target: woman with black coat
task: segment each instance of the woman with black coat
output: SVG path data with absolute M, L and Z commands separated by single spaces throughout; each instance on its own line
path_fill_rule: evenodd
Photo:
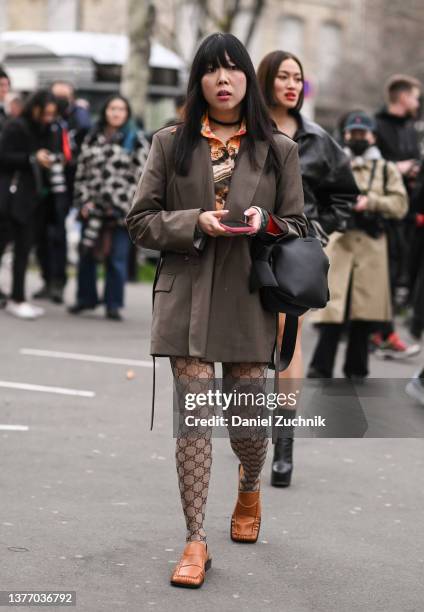
M 0 142 L 0 259 L 8 243 L 12 242 L 14 246 L 13 273 L 13 284 L 11 297 L 6 306 L 6 311 L 15 316 L 24 319 L 33 319 L 43 314 L 44 310 L 25 301 L 25 278 L 29 255 L 34 242 L 43 195 L 49 184 L 49 170 L 52 164 L 50 151 L 51 135 L 51 125 L 56 118 L 57 106 L 54 96 L 46 90 L 39 90 L 31 96 L 25 105 L 21 117 L 8 121 L 2 132 Z
M 278 129 L 294 140 L 298 146 L 305 203 L 305 213 L 310 223 L 311 231 L 326 245 L 329 234 L 335 231 L 345 231 L 352 207 L 359 193 L 350 166 L 348 158 L 336 141 L 321 127 L 300 114 L 304 98 L 304 72 L 300 60 L 289 52 L 277 50 L 268 54 L 262 59 L 257 72 L 260 86 L 271 115 Z M 271 482 L 274 486 L 289 486 L 293 467 L 293 436 L 279 439 L 274 448 L 274 457 Z M 303 369 L 301 345 L 301 320 L 300 318 L 296 346 L 291 364 L 279 377 L 287 379 L 303 379 Z M 285 315 L 280 315 L 279 343 L 283 337 Z

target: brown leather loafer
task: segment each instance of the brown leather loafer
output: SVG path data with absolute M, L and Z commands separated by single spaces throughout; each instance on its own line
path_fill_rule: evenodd
M 241 491 L 239 487 L 237 502 L 231 520 L 231 539 L 236 542 L 255 543 L 258 539 L 261 521 L 261 513 L 260 490 L 256 491 Z M 242 467 L 240 464 L 239 469 L 239 480 L 242 476 Z
M 183 553 L 179 562 L 175 568 L 170 581 L 172 585 L 181 587 L 192 588 L 199 588 L 203 584 L 205 577 L 205 572 L 211 567 L 212 559 L 209 555 L 206 543 L 201 541 L 193 541 L 187 543 Z

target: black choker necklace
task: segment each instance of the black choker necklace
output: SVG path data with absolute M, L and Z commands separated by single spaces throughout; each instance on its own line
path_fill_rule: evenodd
M 219 125 L 228 126 L 232 126 L 237 125 L 241 123 L 241 119 L 236 120 L 238 121 L 230 122 L 224 122 L 216 119 L 211 116 L 209 116 L 209 120 Z

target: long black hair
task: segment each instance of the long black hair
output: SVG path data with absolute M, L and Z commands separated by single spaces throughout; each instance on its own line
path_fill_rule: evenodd
M 304 82 L 305 82 L 303 66 L 297 56 L 289 52 L 281 50 L 277 50 L 267 54 L 261 61 L 258 68 L 257 73 L 258 82 L 267 105 L 270 109 L 277 104 L 274 95 L 274 82 L 279 70 L 281 63 L 289 58 L 298 64 L 302 82 L 302 90 L 299 97 L 298 102 L 294 110 L 298 112 L 301 110 L 304 100 Z
M 183 124 L 177 128 L 174 153 L 176 173 L 182 175 L 187 175 L 191 164 L 192 154 L 194 149 L 201 139 L 201 120 L 209 105 L 203 95 L 201 84 L 201 79 L 211 65 L 214 69 L 219 66 L 230 67 L 226 55 L 237 67 L 244 72 L 247 82 L 246 93 L 242 103 L 242 115 L 245 119 L 247 131 L 246 136 L 249 159 L 253 168 L 257 168 L 255 140 L 268 142 L 270 146 L 266 167 L 267 171 L 274 169 L 277 173 L 281 167 L 281 157 L 273 136 L 273 127 L 269 114 L 258 85 L 254 68 L 248 52 L 240 41 L 232 34 L 215 33 L 207 37 L 201 44 L 193 60 L 189 78 Z
M 87 137 L 87 144 L 92 145 L 97 139 L 99 134 L 104 133 L 108 125 L 106 113 L 109 106 L 113 101 L 118 100 L 122 101 L 126 108 L 127 116 L 124 122 L 112 137 L 112 142 L 117 143 L 130 153 L 132 152 L 136 146 L 137 134 L 137 129 L 132 119 L 132 112 L 129 100 L 120 94 L 111 94 L 105 101 L 100 110 L 98 121 Z
M 33 113 L 34 109 L 39 108 L 42 112 L 50 104 L 54 104 L 57 108 L 57 101 L 55 97 L 49 90 L 45 89 L 40 89 L 31 94 L 29 98 L 25 101 L 22 113 L 22 116 L 30 122 L 34 122 Z
M 102 131 L 107 127 L 108 123 L 107 121 L 106 112 L 110 104 L 115 100 L 121 100 L 125 104 L 127 113 L 127 120 L 123 123 L 127 123 L 131 119 L 132 113 L 130 104 L 127 98 L 117 93 L 109 96 L 105 101 L 103 105 L 100 110 L 99 117 L 97 124 L 98 129 Z

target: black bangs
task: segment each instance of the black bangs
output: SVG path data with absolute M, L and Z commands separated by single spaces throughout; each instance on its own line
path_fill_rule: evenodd
M 256 141 L 263 141 L 268 142 L 270 146 L 270 162 L 267 167 L 278 172 L 281 166 L 281 161 L 278 149 L 273 139 L 272 124 L 265 102 L 260 91 L 252 61 L 245 47 L 234 35 L 227 33 L 216 33 L 210 35 L 200 44 L 192 63 L 188 84 L 183 124 L 177 128 L 174 144 L 174 155 L 176 174 L 187 175 L 190 169 L 193 152 L 201 140 L 201 118 L 208 109 L 208 105 L 202 90 L 202 79 L 208 70 L 220 67 L 230 68 L 229 60 L 246 75 L 246 93 L 241 104 L 242 115 L 246 122 L 247 130 L 246 139 L 249 158 L 252 168 L 256 167 Z
M 205 41 L 204 49 L 199 58 L 198 70 L 202 77 L 210 66 L 215 69 L 221 66 L 228 68 L 230 67 L 227 57 L 228 56 L 231 62 L 236 65 L 239 69 L 245 71 L 245 67 L 242 66 L 243 62 L 240 51 L 237 47 L 238 40 L 234 36 L 218 34 Z

